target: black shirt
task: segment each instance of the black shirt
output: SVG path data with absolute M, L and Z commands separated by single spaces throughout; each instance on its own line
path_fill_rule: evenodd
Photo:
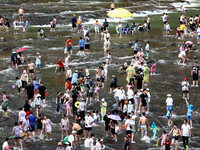
M 75 93 L 72 95 L 73 103 L 74 104 L 75 104 L 77 100 L 77 96 L 78 97 Z
M 29 104 L 25 104 L 24 106 L 24 110 L 25 112 L 30 111 L 31 107 Z
M 45 93 L 46 87 L 43 85 L 42 85 L 38 88 L 39 92 L 40 95 L 45 95 Z
M 141 94 L 140 96 L 142 103 L 143 106 L 145 106 L 148 98 L 147 94 Z
M 199 67 L 198 66 L 194 66 L 192 67 L 193 73 L 193 75 L 198 75 L 199 69 Z
M 108 116 L 106 114 L 103 118 L 104 122 L 105 120 L 105 125 L 108 126 L 110 122 L 110 118 L 106 117 Z
M 34 93 L 34 88 L 33 84 L 27 84 L 25 88 L 27 91 L 27 93 Z
M 76 18 L 72 18 L 71 22 L 74 24 L 77 22 Z

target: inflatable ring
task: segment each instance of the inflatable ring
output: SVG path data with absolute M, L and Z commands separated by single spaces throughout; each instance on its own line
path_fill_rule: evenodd
M 80 102 L 76 102 L 75 105 L 76 108 L 80 108 L 79 107 Z
M 116 29 L 117 34 L 119 34 L 118 26 L 117 24 Z
M 63 145 L 64 144 L 68 141 L 68 136 L 66 136 L 63 141 Z

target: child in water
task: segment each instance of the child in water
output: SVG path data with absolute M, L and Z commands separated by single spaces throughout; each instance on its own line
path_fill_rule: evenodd
M 67 101 L 66 100 L 65 106 L 66 104 L 67 115 L 71 115 L 71 111 L 70 104 L 72 101 L 72 99 L 71 99 Z
M 151 75 L 155 75 L 155 71 L 154 68 L 156 65 L 156 63 L 152 65 L 151 68 Z
M 100 86 L 96 86 L 94 90 L 95 96 L 95 100 L 99 101 L 99 93 L 98 93 L 100 90 Z
M 6 92 L 4 90 L 2 93 L 3 97 L 0 101 L 2 101 L 3 99 L 3 101 L 7 99 L 6 94 Z
M 161 143 L 161 147 L 163 147 L 165 144 L 165 142 L 167 135 L 166 131 L 163 131 L 163 133 L 161 137 L 160 136 L 159 140 L 162 139 Z

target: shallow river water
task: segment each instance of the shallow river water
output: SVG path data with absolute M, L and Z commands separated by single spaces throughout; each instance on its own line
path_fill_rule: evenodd
M 56 94 L 58 90 L 64 91 L 65 74 L 54 72 L 58 58 L 64 60 L 65 56 L 63 53 L 65 42 L 69 36 L 72 36 L 74 46 L 73 50 L 74 54 L 78 53 L 78 43 L 79 37 L 84 35 L 75 32 L 71 32 L 71 20 L 73 12 L 78 16 L 82 16 L 84 25 L 91 25 L 92 31 L 90 35 L 91 43 L 91 52 L 89 56 L 81 57 L 79 55 L 73 55 L 70 65 L 73 71 L 90 65 L 92 75 L 94 78 L 95 69 L 104 62 L 103 48 L 103 42 L 98 35 L 95 35 L 92 24 L 98 19 L 102 23 L 110 7 L 110 1 L 106 0 L 92 0 L 88 1 L 84 0 L 33 0 L 0 0 L 0 15 L 8 18 L 12 22 L 17 15 L 18 7 L 23 5 L 25 13 L 25 18 L 30 20 L 31 25 L 28 32 L 24 34 L 20 32 L 18 35 L 13 35 L 13 26 L 8 33 L 4 31 L 0 30 L 0 39 L 2 36 L 5 40 L 0 42 L 0 91 L 6 91 L 10 97 L 9 110 L 9 117 L 5 118 L 2 117 L 2 110 L 0 116 L 0 146 L 6 137 L 10 135 L 15 121 L 17 121 L 18 108 L 23 105 L 26 99 L 26 95 L 22 94 L 21 96 L 17 95 L 17 90 L 11 88 L 15 81 L 15 76 L 20 76 L 23 70 L 26 69 L 26 65 L 20 66 L 18 70 L 11 69 L 11 65 L 10 58 L 12 50 L 16 50 L 21 47 L 25 47 L 29 49 L 23 53 L 27 61 L 29 59 L 34 60 L 35 53 L 40 52 L 42 59 L 42 67 L 41 72 L 36 74 L 38 78 L 43 80 L 48 90 L 49 94 L 47 98 L 47 107 L 41 110 L 41 114 L 47 114 L 55 125 L 53 129 L 53 141 L 49 142 L 42 140 L 29 143 L 23 142 L 24 150 L 52 150 L 56 149 L 57 144 L 60 139 L 59 123 L 61 119 L 61 114 L 57 114 L 55 102 Z M 126 8 L 134 14 L 134 18 L 126 20 L 122 18 L 122 24 L 125 26 L 128 22 L 130 25 L 133 20 L 137 23 L 143 23 L 149 13 L 151 20 L 151 31 L 134 34 L 123 35 L 121 40 L 115 32 L 115 27 L 120 19 L 115 19 L 107 18 L 110 24 L 109 29 L 111 36 L 111 45 L 112 63 L 108 69 L 108 80 L 105 84 L 105 89 L 100 91 L 100 98 L 105 98 L 108 103 L 108 109 L 111 107 L 114 100 L 113 95 L 108 93 L 109 91 L 110 80 L 113 74 L 118 78 L 119 84 L 125 86 L 126 74 L 118 75 L 118 69 L 125 59 L 130 62 L 133 54 L 132 43 L 137 40 L 144 44 L 146 40 L 150 41 L 150 56 L 149 67 L 156 62 L 156 75 L 150 77 L 150 82 L 149 87 L 151 95 L 150 110 L 148 117 L 150 123 L 155 122 L 160 130 L 157 135 L 160 137 L 164 128 L 168 133 L 171 128 L 167 127 L 167 123 L 165 105 L 166 95 L 170 92 L 174 100 L 174 113 L 173 120 L 180 128 L 187 113 L 185 102 L 182 98 L 181 83 L 186 76 L 191 85 L 193 80 L 190 76 L 190 71 L 194 61 L 200 62 L 200 48 L 196 44 L 196 40 L 192 39 L 195 45 L 189 55 L 190 60 L 186 62 L 186 66 L 178 65 L 178 58 L 179 48 L 183 41 L 175 38 L 176 29 L 179 24 L 178 18 L 181 12 L 179 7 L 183 4 L 188 9 L 186 16 L 199 14 L 200 6 L 200 2 L 196 0 L 191 1 L 175 0 L 157 1 L 159 0 L 115 0 L 116 7 Z M 190 147 L 195 150 L 200 148 L 200 132 L 199 127 L 200 119 L 199 96 L 200 89 L 196 88 L 190 87 L 190 103 L 194 105 L 192 137 L 190 140 Z M 93 128 L 96 137 L 104 139 L 104 144 L 112 149 L 119 150 L 123 149 L 124 142 L 123 139 L 125 133 L 118 135 L 118 143 L 114 142 L 111 137 L 106 137 L 103 124 L 98 124 L 98 126 Z M 141 134 L 136 132 L 136 144 L 131 145 L 131 149 L 137 150 L 156 149 L 156 140 L 151 140 L 147 142 L 141 140 Z M 169 16 L 168 21 L 173 31 L 169 37 L 165 37 L 163 30 L 162 16 L 161 12 L 168 12 Z M 56 16 L 58 24 L 55 33 L 48 32 L 50 29 L 49 20 Z M 36 39 L 36 33 L 39 28 L 44 29 L 47 36 L 47 39 Z M 99 102 L 94 102 L 87 110 L 97 109 L 100 111 Z M 148 136 L 152 139 L 152 131 L 148 130 Z M 77 150 L 85 150 L 82 144 Z M 182 149 L 182 142 L 179 142 L 179 149 Z M 15 144 L 12 139 L 11 145 Z

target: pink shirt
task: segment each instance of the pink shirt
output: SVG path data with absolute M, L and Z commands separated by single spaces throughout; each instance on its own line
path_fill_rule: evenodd
M 95 87 L 95 89 L 94 93 L 98 93 L 100 89 L 99 87 Z
M 65 105 L 66 105 L 67 108 L 70 108 L 70 102 L 67 101 Z

